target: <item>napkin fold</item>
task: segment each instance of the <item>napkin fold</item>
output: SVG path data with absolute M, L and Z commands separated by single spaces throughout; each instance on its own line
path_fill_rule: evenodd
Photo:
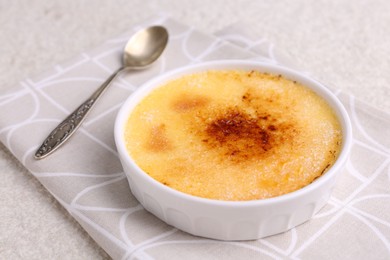
M 172 69 L 199 62 L 220 59 L 243 59 L 264 61 L 294 67 L 293 62 L 270 42 L 258 35 L 249 34 L 244 23 L 220 31 L 216 36 L 206 35 L 167 17 L 162 16 L 139 24 L 124 34 L 109 40 L 97 48 L 81 54 L 73 59 L 37 76 L 25 80 L 17 86 L 0 92 L 0 140 L 70 213 L 109 255 L 115 259 L 147 259 L 151 258 L 168 259 L 202 259 L 297 258 L 309 259 L 316 258 L 371 258 L 390 258 L 390 115 L 355 99 L 353 95 L 331 87 L 346 107 L 352 120 L 354 133 L 352 153 L 344 173 L 340 175 L 337 185 L 328 204 L 311 220 L 287 232 L 260 240 L 241 242 L 225 242 L 195 237 L 169 226 L 146 211 L 131 194 L 117 155 L 113 135 L 114 122 L 117 111 L 126 98 L 139 86 L 151 78 Z M 151 67 L 145 70 L 121 74 L 112 84 L 78 131 L 63 147 L 45 159 L 37 161 L 32 156 L 49 132 L 103 83 L 108 76 L 120 66 L 122 50 L 128 38 L 139 29 L 154 24 L 166 26 L 170 34 L 170 41 L 162 57 Z

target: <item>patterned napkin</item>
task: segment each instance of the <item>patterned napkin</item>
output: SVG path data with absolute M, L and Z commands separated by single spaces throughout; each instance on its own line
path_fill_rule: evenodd
M 352 96 L 333 89 L 345 105 L 353 121 L 354 139 L 351 157 L 328 204 L 310 221 L 287 232 L 260 240 L 241 242 L 225 242 L 194 237 L 169 226 L 144 210 L 130 192 L 127 181 L 118 159 L 113 136 L 113 127 L 116 114 L 123 101 L 142 83 L 168 70 L 203 61 L 219 59 L 252 59 L 293 66 L 289 61 L 278 54 L 272 44 L 259 36 L 250 38 L 241 24 L 220 32 L 217 37 L 206 35 L 166 17 L 161 17 L 141 23 L 125 34 L 110 40 L 94 50 L 82 54 L 70 61 L 57 66 L 37 77 L 27 79 L 18 86 L 4 90 L 0 95 L 0 139 L 8 148 L 72 215 L 98 243 L 115 259 L 216 259 L 269 259 L 295 258 L 310 259 L 316 258 L 371 259 L 390 258 L 390 115 L 372 108 Z M 120 64 L 121 52 L 128 38 L 138 29 L 153 24 L 162 24 L 169 29 L 170 41 L 167 49 L 159 61 L 149 69 L 122 74 L 113 84 L 90 114 L 83 125 L 68 143 L 47 158 L 39 161 L 32 159 L 35 151 L 50 131 L 94 91 Z

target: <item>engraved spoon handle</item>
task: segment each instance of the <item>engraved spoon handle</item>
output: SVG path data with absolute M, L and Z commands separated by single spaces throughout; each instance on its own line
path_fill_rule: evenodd
M 56 150 L 72 136 L 84 120 L 86 116 L 96 102 L 112 81 L 112 80 L 125 68 L 121 67 L 114 72 L 94 93 L 63 121 L 52 131 L 44 141 L 35 154 L 35 159 L 41 159 L 47 156 Z

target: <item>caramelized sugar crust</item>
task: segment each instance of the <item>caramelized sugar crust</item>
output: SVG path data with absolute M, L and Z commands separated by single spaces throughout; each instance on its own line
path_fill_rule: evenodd
M 340 150 L 341 132 L 339 123 L 331 108 L 318 96 L 306 87 L 277 75 L 266 74 L 255 71 L 210 71 L 185 76 L 169 82 L 153 91 L 134 109 L 129 118 L 125 133 L 128 151 L 138 165 L 149 175 L 165 185 L 186 193 L 201 197 L 223 200 L 252 200 L 273 197 L 291 192 L 307 185 L 324 173 L 334 162 Z

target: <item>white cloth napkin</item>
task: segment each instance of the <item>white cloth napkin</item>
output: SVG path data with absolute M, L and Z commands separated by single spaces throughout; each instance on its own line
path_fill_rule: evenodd
M 340 92 L 335 88 L 331 88 L 339 97 L 347 109 L 353 122 L 354 138 L 352 153 L 345 171 L 341 176 L 329 202 L 313 219 L 287 232 L 260 240 L 241 242 L 224 242 L 191 236 L 164 223 L 146 211 L 132 195 L 118 159 L 113 137 L 113 127 L 116 114 L 123 101 L 140 85 L 151 78 L 172 69 L 199 62 L 218 59 L 246 59 L 267 61 L 294 67 L 293 63 L 280 54 L 279 50 L 260 35 L 249 34 L 244 24 L 240 24 L 221 31 L 217 37 L 203 34 L 187 26 L 166 17 L 159 17 L 142 23 L 130 31 L 103 44 L 99 47 L 87 52 L 36 77 L 27 79 L 17 86 L 0 93 L 0 139 L 23 164 L 51 193 L 101 246 L 115 259 L 239 259 L 280 259 L 289 257 L 299 259 L 377 259 L 390 258 L 390 115 L 375 109 L 355 99 L 353 95 Z M 33 159 L 34 153 L 49 132 L 83 101 L 120 65 L 121 52 L 127 40 L 137 29 L 152 24 L 162 24 L 168 28 L 170 35 L 169 45 L 161 59 L 149 69 L 122 74 L 112 85 L 88 117 L 83 125 L 68 143 L 47 158 L 39 161 Z

